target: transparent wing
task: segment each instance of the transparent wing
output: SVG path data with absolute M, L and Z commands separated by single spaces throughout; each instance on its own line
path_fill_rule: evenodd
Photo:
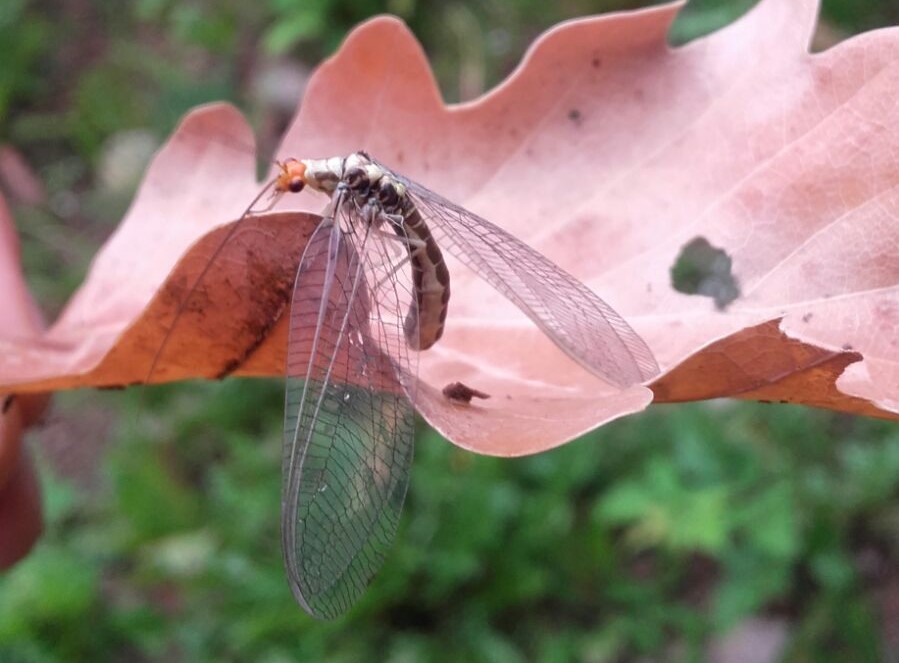
M 643 340 L 619 314 L 585 285 L 535 250 L 497 226 L 416 183 L 394 173 L 397 179 L 404 183 L 441 248 L 449 251 L 514 303 L 537 324 L 559 348 L 595 375 L 620 387 L 624 387 L 651 379 L 659 373 L 659 368 L 651 351 Z
M 348 609 L 359 597 L 381 565 L 395 535 L 408 482 L 413 452 L 414 419 L 413 400 L 417 358 L 404 341 L 402 319 L 409 305 L 414 305 L 407 268 L 391 274 L 398 252 L 385 245 L 384 239 L 335 200 L 336 218 L 324 220 L 308 244 L 299 269 L 292 303 L 288 352 L 282 502 L 282 546 L 290 586 L 298 602 L 313 616 L 332 619 Z

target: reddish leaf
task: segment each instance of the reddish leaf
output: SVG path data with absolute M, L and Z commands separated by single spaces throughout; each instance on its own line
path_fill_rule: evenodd
M 27 452 L 20 445 L 22 432 L 21 415 L 16 404 L 0 418 L 0 569 L 8 568 L 27 554 L 41 533 L 43 524 L 39 486 Z
M 420 48 L 399 21 L 377 18 L 354 30 L 338 54 L 318 69 L 279 155 L 317 158 L 366 149 L 382 161 L 518 235 L 587 283 L 627 318 L 653 349 L 665 372 L 651 387 L 658 402 L 727 396 L 794 402 L 885 417 L 899 413 L 896 329 L 899 273 L 899 129 L 899 30 L 884 30 L 862 35 L 815 56 L 806 52 L 818 7 L 812 0 L 765 0 L 733 26 L 681 48 L 669 49 L 665 36 L 681 4 L 566 23 L 541 37 L 509 80 L 478 101 L 454 107 L 443 106 Z M 48 336 L 0 360 L 3 381 L 29 390 L 145 381 L 158 346 L 185 293 L 223 237 L 205 232 L 236 218 L 258 190 L 249 153 L 233 147 L 253 143 L 244 123 L 230 108 L 215 106 L 192 113 L 154 163 L 127 218 L 98 257 L 88 280 Z M 654 394 L 640 386 L 620 393 L 599 382 L 567 359 L 512 305 L 453 262 L 453 293 L 445 337 L 421 357 L 422 413 L 461 446 L 487 453 L 511 455 L 537 452 L 648 404 Z M 237 365 L 239 374 L 279 374 L 287 335 L 278 317 L 305 239 L 326 201 L 305 193 L 282 204 L 302 214 L 275 214 L 246 221 L 193 296 L 153 372 L 152 381 L 221 374 Z M 741 295 L 722 311 L 708 298 L 674 291 L 670 271 L 683 247 L 700 237 L 729 256 Z M 464 404 L 441 395 L 443 387 L 457 381 L 492 397 Z M 188 245 L 203 239 L 178 263 Z
M 46 398 L 39 395 L 15 398 L 7 394 L 0 393 L 0 569 L 10 566 L 27 553 L 40 534 L 42 522 L 39 488 L 29 459 L 21 445 L 24 428 L 38 418 L 46 405 Z M 42 325 L 38 311 L 27 290 L 19 268 L 20 258 L 18 242 L 5 201 L 0 196 L 0 290 L 5 294 L 4 306 L 0 307 L 0 325 L 5 337 L 24 345 L 42 333 Z

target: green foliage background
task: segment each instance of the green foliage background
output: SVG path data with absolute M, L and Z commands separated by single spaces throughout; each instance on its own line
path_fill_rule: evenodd
M 226 381 L 118 393 L 84 392 L 60 396 L 46 426 L 32 435 L 32 448 L 41 459 L 48 523 L 46 535 L 30 557 L 0 578 L 0 660 L 369 661 L 706 661 L 709 644 L 758 617 L 786 625 L 784 661 L 896 661 L 899 625 L 887 608 L 897 597 L 899 428 L 891 424 L 784 406 L 729 402 L 657 407 L 550 453 L 515 461 L 483 458 L 456 449 L 422 426 L 407 507 L 393 554 L 360 605 L 336 623 L 315 623 L 294 604 L 284 581 L 278 537 L 282 388 L 275 382 Z M 111 183 L 106 170 L 140 172 L 149 150 L 112 148 L 123 137 L 162 137 L 189 106 L 208 100 L 230 98 L 247 108 L 270 148 L 287 116 L 256 85 L 271 62 L 317 62 L 334 49 L 353 24 L 383 10 L 405 17 L 428 49 L 448 99 L 467 98 L 506 74 L 535 35 L 558 20 L 582 14 L 640 6 L 643 2 L 570 0 L 566 3 L 387 0 L 168 1 L 71 3 L 82 11 L 54 11 L 38 0 L 7 0 L 0 9 L 0 133 L 32 162 L 48 191 L 46 204 L 16 206 L 30 283 L 52 315 L 82 279 L 92 252 L 119 219 L 135 181 Z M 822 13 L 830 34 L 838 36 L 899 21 L 899 5 L 887 0 L 824 0 Z M 678 20 L 673 41 L 687 40 L 730 21 L 752 2 L 695 0 Z

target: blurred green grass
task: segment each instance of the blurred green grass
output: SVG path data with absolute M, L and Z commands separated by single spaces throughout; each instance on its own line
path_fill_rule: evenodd
M 896 534 L 899 431 L 892 424 L 785 406 L 728 402 L 657 407 L 550 453 L 514 460 L 479 457 L 457 449 L 423 427 L 419 437 L 411 487 L 396 547 L 368 593 L 346 619 L 326 624 L 312 621 L 295 606 L 284 581 L 278 538 L 281 389 L 277 381 L 169 387 L 149 401 L 103 394 L 106 407 L 141 406 L 148 435 L 133 436 L 133 409 L 119 412 L 124 424 L 103 461 L 103 482 L 88 495 L 61 477 L 46 477 L 50 527 L 35 553 L 0 582 L 0 652 L 16 652 L 20 660 L 102 659 L 127 650 L 155 659 L 208 660 L 438 661 L 629 660 L 666 651 L 674 640 L 683 648 L 678 660 L 701 660 L 705 641 L 756 614 L 791 615 L 804 642 L 799 660 L 873 660 L 880 639 L 870 578 L 857 561 L 873 547 L 892 560 Z M 73 418 L 95 399 L 81 394 L 71 406 Z
M 723 402 L 662 407 L 611 425 L 553 452 L 509 461 L 463 453 L 422 426 L 406 509 L 395 550 L 359 606 L 337 623 L 315 623 L 294 604 L 283 577 L 279 539 L 281 385 L 275 381 L 230 381 L 118 392 L 61 394 L 46 426 L 31 435 L 41 462 L 49 528 L 33 555 L 0 578 L 0 661 L 140 660 L 367 661 L 706 661 L 708 644 L 758 616 L 786 625 L 785 661 L 880 661 L 889 659 L 899 625 L 886 609 L 897 585 L 899 429 L 893 424 L 786 406 Z M 98 0 L 84 14 L 50 13 L 37 1 L 10 0 L 0 8 L 0 43 L 5 55 L 0 77 L 0 133 L 31 160 L 49 193 L 46 205 L 16 207 L 30 282 L 50 313 L 59 309 L 82 276 L 92 252 L 120 216 L 134 183 L 112 187 L 102 176 L 114 140 L 137 129 L 159 139 L 189 106 L 212 99 L 229 98 L 245 106 L 271 146 L 288 113 L 259 83 L 273 62 L 316 62 L 333 50 L 353 23 L 386 9 L 404 17 L 429 50 L 447 99 L 468 99 L 507 73 L 534 36 L 557 20 L 591 12 L 639 6 L 641 2 L 449 2 L 323 0 L 261 3 L 143 0 L 130 4 Z M 825 0 L 822 13 L 831 30 L 841 35 L 899 20 L 899 7 L 891 1 Z M 709 0 L 690 3 L 673 36 L 678 43 L 720 26 L 753 3 Z

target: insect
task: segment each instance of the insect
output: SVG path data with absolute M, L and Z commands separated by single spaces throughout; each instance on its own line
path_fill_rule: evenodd
M 440 341 L 450 308 L 450 275 L 442 254 L 447 250 L 517 305 L 557 346 L 587 370 L 620 388 L 650 380 L 659 370 L 651 351 L 625 320 L 582 283 L 530 247 L 493 224 L 395 172 L 362 151 L 343 157 L 278 162 L 279 172 L 267 187 L 273 199 L 308 189 L 326 194 L 331 200 L 301 256 L 290 306 L 282 476 L 282 550 L 291 591 L 299 604 L 313 616 L 328 619 L 341 615 L 357 600 L 380 567 L 394 539 L 412 463 L 418 354 Z
M 534 250 L 496 226 L 387 168 L 362 151 L 345 157 L 284 161 L 273 185 L 275 196 L 308 188 L 330 195 L 331 201 L 300 262 L 291 309 L 282 494 L 282 546 L 291 588 L 298 602 L 314 616 L 329 618 L 339 615 L 357 599 L 380 566 L 393 539 L 409 477 L 413 448 L 413 408 L 418 352 L 429 349 L 442 336 L 450 299 L 450 277 L 441 251 L 448 250 L 516 304 L 567 354 L 602 379 L 622 387 L 648 380 L 659 372 L 651 350 L 621 317 L 588 288 Z

